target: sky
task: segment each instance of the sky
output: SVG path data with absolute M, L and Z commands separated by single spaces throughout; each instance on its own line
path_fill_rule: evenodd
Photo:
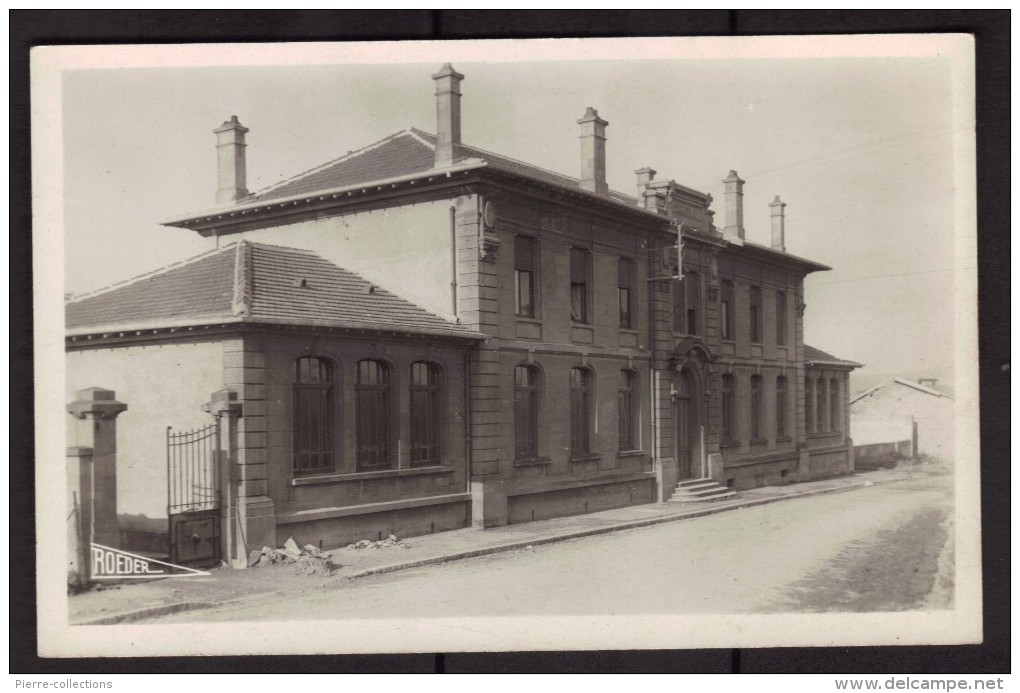
M 85 293 L 204 252 L 212 242 L 186 230 L 160 226 L 160 221 L 213 206 L 216 180 L 213 128 L 235 114 L 248 129 L 248 189 L 257 190 L 412 126 L 435 133 L 434 83 L 429 76 L 448 60 L 464 75 L 462 106 L 463 142 L 575 177 L 580 169 L 577 119 L 592 105 L 608 122 L 607 177 L 611 188 L 634 195 L 637 169 L 649 165 L 662 178 L 714 195 L 717 227 L 725 225 L 722 180 L 732 168 L 745 180 L 744 215 L 748 241 L 770 244 L 769 202 L 778 194 L 786 204 L 786 250 L 833 267 L 806 279 L 805 342 L 866 366 L 861 374 L 928 373 L 951 380 L 959 331 L 970 329 L 953 308 L 961 279 L 974 271 L 975 261 L 965 243 L 971 228 L 973 162 L 966 157 L 974 133 L 965 69 L 961 80 L 960 47 L 944 37 L 897 37 L 795 39 L 713 39 L 524 41 L 376 44 L 308 44 L 268 47 L 126 47 L 80 53 L 63 64 L 52 90 L 58 94 L 59 128 L 36 130 L 36 138 L 53 139 L 59 158 L 65 292 Z

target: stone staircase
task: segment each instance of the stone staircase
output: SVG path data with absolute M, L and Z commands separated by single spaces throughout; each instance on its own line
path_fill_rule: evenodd
M 679 482 L 669 501 L 675 503 L 698 502 L 706 502 L 735 497 L 736 493 L 727 487 L 709 479 L 693 479 Z

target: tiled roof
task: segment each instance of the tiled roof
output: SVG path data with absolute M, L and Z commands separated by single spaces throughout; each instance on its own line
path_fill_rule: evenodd
M 158 318 L 168 321 L 222 317 L 229 314 L 233 289 L 234 262 L 233 253 L 224 250 L 205 254 L 184 262 L 136 278 L 85 297 L 74 299 L 65 306 L 65 326 L 70 329 L 93 325 L 98 326 L 147 321 Z
M 804 360 L 809 363 L 813 362 L 824 363 L 839 364 L 856 367 L 860 367 L 863 365 L 858 363 L 839 358 L 806 344 L 804 346 Z
M 307 250 L 244 241 L 72 301 L 66 305 L 66 328 L 73 333 L 86 333 L 91 328 L 132 329 L 214 322 L 231 323 L 242 322 L 317 325 L 467 337 L 477 337 L 475 333 L 389 292 Z
M 274 200 L 428 171 L 434 167 L 435 135 L 413 128 L 398 133 L 370 146 L 347 155 L 258 192 L 242 202 L 267 201 Z M 467 145 L 460 145 L 460 160 L 477 159 L 494 169 L 580 191 L 579 180 Z M 636 206 L 636 198 L 610 190 L 610 198 L 617 202 Z
M 434 149 L 405 130 L 363 149 L 348 154 L 324 165 L 298 175 L 255 194 L 253 200 L 258 201 L 273 200 L 361 183 L 388 179 L 403 175 L 427 171 L 434 166 Z

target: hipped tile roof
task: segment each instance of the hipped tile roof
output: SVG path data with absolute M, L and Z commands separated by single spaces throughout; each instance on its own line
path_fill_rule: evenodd
M 832 355 L 806 344 L 804 346 L 804 359 L 806 363 L 820 363 L 858 367 L 862 367 L 862 364 L 846 360 Z
M 85 333 L 99 329 L 127 329 L 167 327 L 176 325 L 244 322 L 326 326 L 474 338 L 481 336 L 467 328 L 428 311 L 307 250 L 243 241 L 68 302 L 65 311 L 66 327 L 70 333 Z
M 425 172 L 434 169 L 436 136 L 413 127 L 390 136 L 379 142 L 257 192 L 241 202 L 269 201 Z M 458 164 L 471 159 L 486 167 L 574 190 L 581 191 L 579 180 L 471 146 L 463 144 L 459 147 Z M 617 202 L 636 206 L 637 199 L 611 190 L 609 197 Z

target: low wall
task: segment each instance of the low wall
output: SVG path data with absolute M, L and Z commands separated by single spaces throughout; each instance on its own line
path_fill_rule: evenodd
M 770 460 L 740 465 L 730 464 L 724 468 L 724 482 L 730 489 L 738 491 L 773 485 L 785 485 L 795 481 L 798 465 L 798 459 L 795 453 L 788 456 Z
M 854 446 L 855 464 L 856 469 L 867 469 L 890 468 L 895 467 L 899 461 L 912 457 L 911 440 L 901 440 L 900 441 L 876 443 Z
M 299 521 L 296 515 L 284 519 L 277 527 L 278 543 L 282 544 L 290 536 L 300 545 L 312 544 L 328 550 L 366 539 L 374 541 L 384 539 L 391 534 L 404 538 L 467 527 L 470 523 L 469 502 L 465 499 L 452 502 L 394 509 L 382 509 L 378 511 L 318 518 L 307 521 Z M 262 548 L 257 546 L 249 546 L 249 550 Z
M 614 483 L 609 483 L 535 493 L 510 496 L 508 500 L 508 523 L 515 524 L 544 519 L 582 514 L 639 504 L 656 502 L 656 490 L 654 477 Z

